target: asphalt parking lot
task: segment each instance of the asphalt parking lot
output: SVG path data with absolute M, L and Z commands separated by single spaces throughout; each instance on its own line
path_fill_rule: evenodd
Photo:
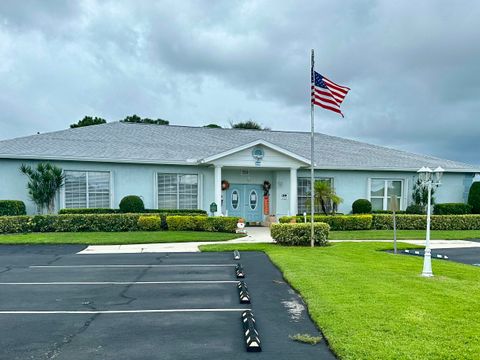
M 452 261 L 472 265 L 476 266 L 480 266 L 480 247 L 466 247 L 464 248 L 458 248 L 436 249 L 432 250 L 432 258 L 436 258 L 438 254 L 442 256 L 442 257 L 447 256 L 448 260 L 445 261 Z M 416 256 L 423 256 L 423 250 L 414 249 L 416 250 L 410 250 L 410 256 L 416 251 L 420 253 Z M 403 251 L 402 254 L 406 254 Z
M 83 248 L 79 246 L 0 246 L 0 359 L 240 359 L 335 359 L 325 342 L 313 346 L 293 341 L 288 337 L 301 332 L 316 336 L 321 335 L 309 317 L 301 298 L 284 282 L 281 274 L 264 253 L 242 251 L 240 260 L 233 260 L 233 253 L 178 253 L 94 255 L 75 255 Z M 241 315 L 245 309 L 252 309 L 261 342 L 262 352 L 251 353 L 246 351 Z M 234 265 L 240 261 L 245 271 L 245 279 L 251 298 L 251 304 L 240 304 Z

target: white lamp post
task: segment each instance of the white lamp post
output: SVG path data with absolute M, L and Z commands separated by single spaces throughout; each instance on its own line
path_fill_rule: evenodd
M 433 186 L 439 186 L 444 170 L 444 169 L 439 166 L 433 171 L 427 167 L 423 167 L 417 171 L 420 180 L 423 186 L 427 186 L 428 191 L 427 210 L 427 219 L 426 240 L 424 256 L 424 263 L 423 267 L 422 276 L 427 277 L 432 277 L 433 275 L 431 261 L 430 234 L 431 210 L 431 194 Z

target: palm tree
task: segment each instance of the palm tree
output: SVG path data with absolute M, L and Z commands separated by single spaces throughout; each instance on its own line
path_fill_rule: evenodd
M 27 185 L 28 192 L 31 199 L 37 206 L 37 212 L 42 214 L 45 208 L 49 214 L 53 213 L 55 197 L 58 190 L 63 186 L 64 180 L 64 175 L 61 168 L 55 166 L 49 163 L 39 163 L 35 169 L 28 165 L 22 164 L 19 170 L 28 177 L 29 181 Z
M 334 214 L 337 210 L 339 204 L 343 202 L 342 198 L 336 194 L 329 181 L 316 180 L 314 184 L 314 201 L 316 209 L 321 208 L 322 212 L 326 215 L 330 213 Z M 307 198 L 307 206 L 310 206 L 310 202 Z

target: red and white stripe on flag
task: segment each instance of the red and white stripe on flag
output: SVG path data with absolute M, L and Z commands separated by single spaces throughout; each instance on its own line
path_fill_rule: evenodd
M 342 115 L 343 118 L 343 115 L 341 111 L 340 106 L 347 94 L 350 88 L 343 86 L 339 85 L 328 79 L 316 72 L 312 75 L 312 104 L 316 105 L 328 110 L 333 111 Z

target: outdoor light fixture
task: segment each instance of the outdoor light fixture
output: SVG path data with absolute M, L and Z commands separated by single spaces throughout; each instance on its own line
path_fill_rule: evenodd
M 246 285 L 244 281 L 239 281 L 237 285 L 238 290 L 240 303 L 245 304 L 250 304 L 251 300 L 250 301 L 250 296 Z
M 427 221 L 426 238 L 424 258 L 424 263 L 423 267 L 422 276 L 427 277 L 433 277 L 431 259 L 430 236 L 431 210 L 431 199 L 432 187 L 441 185 L 441 180 L 444 170 L 442 167 L 438 166 L 434 171 L 427 167 L 423 167 L 417 171 L 420 180 L 422 185 L 427 187 L 428 191 L 427 210 Z
M 255 320 L 253 314 L 250 310 L 246 310 L 248 311 L 243 312 L 241 316 L 244 331 L 244 335 L 246 346 L 248 352 L 261 352 L 261 345 L 258 332 L 255 327 Z
M 234 260 L 240 260 L 240 254 L 238 250 L 235 250 L 233 256 L 234 254 Z
M 237 278 L 244 278 L 245 276 L 243 268 L 241 264 L 239 263 L 238 263 L 235 268 L 235 270 Z

